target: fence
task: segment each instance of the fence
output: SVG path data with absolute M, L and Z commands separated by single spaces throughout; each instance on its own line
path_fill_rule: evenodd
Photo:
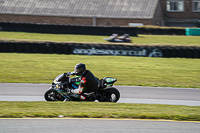
M 90 55 L 104 55 L 125 56 L 130 56 L 151 57 L 162 57 L 169 58 L 173 57 L 186 58 L 200 58 L 200 47 L 194 47 L 174 46 L 175 47 L 167 46 L 135 46 L 121 45 L 101 44 L 89 44 L 69 43 L 59 43 L 45 42 L 41 43 L 37 42 L 16 42 L 0 41 L 0 52 L 6 52 L 13 53 L 11 52 L 24 53 L 46 53 L 69 54 Z
M 138 34 L 142 34 L 153 35 L 185 35 L 185 29 L 175 29 L 171 28 L 167 29 L 157 28 L 138 28 Z
M 109 36 L 113 34 L 114 33 L 121 35 L 125 34 L 129 34 L 131 36 L 137 36 L 137 29 L 139 28 L 133 27 L 118 27 L 100 26 L 89 26 L 71 25 L 62 25 L 44 24 L 25 23 L 16 23 L 0 22 L 0 31 L 7 31 L 26 32 L 43 33 L 62 34 L 71 34 L 90 35 L 100 35 Z
M 7 22 L 0 22 L 0 31 L 9 31 L 26 32 L 43 33 L 62 34 L 72 34 L 91 35 L 100 35 L 109 36 L 114 33 L 117 34 L 121 35 L 124 34 L 128 34 L 131 36 L 136 36 L 139 34 L 143 34 L 162 35 L 185 35 L 185 29 L 172 29 L 152 28 L 147 28 L 127 27 L 121 27 L 101 26 L 90 26 L 70 25 L 63 25 L 45 24 L 25 23 L 17 23 L 11 22 L 13 23 Z

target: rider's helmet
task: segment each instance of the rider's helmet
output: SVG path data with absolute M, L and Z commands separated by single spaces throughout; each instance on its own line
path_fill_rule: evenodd
M 74 71 L 76 75 L 81 75 L 86 69 L 86 68 L 85 64 L 81 63 L 79 63 L 75 65 Z

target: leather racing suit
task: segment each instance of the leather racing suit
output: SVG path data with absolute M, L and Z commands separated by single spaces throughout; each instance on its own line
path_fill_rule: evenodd
M 93 98 L 90 100 L 95 100 L 96 95 L 98 88 L 99 81 L 97 77 L 95 77 L 91 71 L 87 70 L 85 70 L 82 75 L 81 77 L 81 81 L 79 87 L 76 89 L 70 91 L 75 94 L 81 94 L 79 95 L 81 100 L 87 100 L 85 99 L 89 100 L 86 98 Z

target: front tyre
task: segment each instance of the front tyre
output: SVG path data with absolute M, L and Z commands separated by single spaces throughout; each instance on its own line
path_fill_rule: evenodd
M 104 100 L 102 101 L 107 102 L 117 102 L 118 101 L 120 97 L 120 93 L 119 92 L 116 88 L 112 87 L 113 88 L 108 88 L 102 92 L 104 99 L 103 97 Z
M 52 89 L 51 89 L 47 91 L 46 92 L 44 95 L 45 100 L 48 101 L 57 101 L 58 99 L 59 94 L 58 93 L 56 90 Z

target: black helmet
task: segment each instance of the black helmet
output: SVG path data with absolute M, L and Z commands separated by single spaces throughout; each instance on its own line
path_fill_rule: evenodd
M 81 63 L 79 63 L 75 65 L 74 71 L 76 75 L 81 75 L 86 69 L 86 68 L 85 64 Z

